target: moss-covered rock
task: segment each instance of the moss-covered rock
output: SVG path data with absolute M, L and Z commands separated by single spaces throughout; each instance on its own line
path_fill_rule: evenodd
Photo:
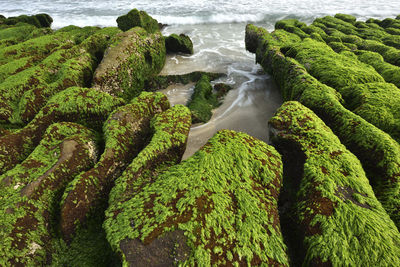
M 105 148 L 99 160 L 93 168 L 86 172 L 82 173 L 71 182 L 64 193 L 61 205 L 61 229 L 65 239 L 70 240 L 75 233 L 78 226 L 85 224 L 90 214 L 98 211 L 101 200 L 107 198 L 108 193 L 115 178 L 119 177 L 123 171 L 127 166 L 139 152 L 146 145 L 151 134 L 150 127 L 150 121 L 154 115 L 163 111 L 169 108 L 169 103 L 165 95 L 158 93 L 142 93 L 139 97 L 135 98 L 132 103 L 121 107 L 112 112 L 103 127 L 105 143 Z
M 283 155 L 293 153 L 297 153 L 292 148 L 297 147 L 299 153 L 303 154 L 304 160 L 302 171 L 295 176 L 285 176 L 284 179 L 291 179 L 291 184 L 299 184 L 297 191 L 292 192 L 292 210 L 285 211 L 294 214 L 301 233 L 297 234 L 304 237 L 303 242 L 305 255 L 302 264 L 306 266 L 328 265 L 333 266 L 338 266 L 345 263 L 349 265 L 383 265 L 394 266 L 400 264 L 400 234 L 392 221 L 375 196 L 359 160 L 351 153 L 346 148 L 326 125 L 310 110 L 297 102 L 285 102 L 270 121 L 273 131 L 272 142 Z
M 17 24 L 18 23 L 24 23 L 33 25 L 39 28 L 44 27 L 50 27 L 53 21 L 53 19 L 47 14 L 36 14 L 38 15 L 33 15 L 29 16 L 25 15 L 21 15 L 17 17 L 9 17 L 5 19 L 2 20 L 0 24 L 13 25 Z
M 281 266 L 288 266 L 288 261 L 281 234 L 277 206 L 277 200 L 281 183 L 282 166 L 279 154 L 270 146 L 245 134 L 226 130 L 218 133 L 199 151 L 189 159 L 160 173 L 163 168 L 159 165 L 142 172 L 141 176 L 124 182 L 124 175 L 113 190 L 105 224 L 108 239 L 114 249 L 122 255 L 124 266 L 142 263 L 144 259 L 148 265 L 165 264 L 182 264 L 191 266 L 232 265 L 260 265 L 265 264 Z M 125 201 L 113 202 L 121 198 Z M 140 153 L 137 159 L 142 158 Z
M 385 80 L 369 65 L 360 62 L 354 54 L 338 53 L 334 52 L 329 46 L 324 43 L 309 39 L 304 39 L 300 42 L 296 43 L 287 43 L 275 40 L 276 44 L 284 48 L 285 55 L 293 58 L 304 66 L 307 71 L 321 82 L 332 87 L 343 96 L 345 107 L 359 115 L 374 125 L 385 131 L 398 141 L 399 139 L 400 125 L 398 121 L 400 118 L 400 114 L 396 103 L 400 102 L 400 91 L 393 84 L 385 83 Z
M 390 136 L 347 109 L 342 105 L 343 101 L 342 96 L 335 90 L 312 77 L 303 66 L 293 59 L 288 57 L 281 53 L 278 38 L 264 29 L 249 25 L 246 31 L 253 38 L 246 38 L 246 40 L 256 39 L 258 45 L 256 59 L 263 67 L 272 74 L 280 87 L 285 100 L 298 100 L 303 104 L 314 111 L 334 132 L 345 146 L 360 159 L 377 197 L 395 223 L 399 227 L 400 219 L 398 210 L 400 206 L 400 180 L 398 174 L 400 170 L 400 146 Z
M 399 89 L 400 87 L 400 67 L 391 64 L 384 61 L 383 57 L 378 53 L 369 51 L 358 51 L 357 55 L 359 60 L 374 67 L 377 72 L 384 78 L 386 82 L 395 84 Z
M 9 58 L 10 62 L 0 66 L 0 71 L 5 76 L 8 74 L 14 74 L 1 81 L 0 88 L 1 95 L 0 100 L 0 119 L 14 123 L 25 122 L 29 122 L 44 105 L 51 96 L 71 86 L 89 86 L 91 82 L 94 70 L 98 63 L 98 57 L 102 57 L 105 49 L 108 45 L 109 39 L 119 31 L 117 28 L 93 29 L 82 29 L 78 28 L 70 31 L 57 33 L 52 35 L 48 35 L 25 42 L 22 44 L 34 46 L 28 49 L 23 46 L 18 46 L 7 47 L 7 49 L 14 47 L 21 54 L 15 58 Z M 59 46 L 54 47 L 50 43 L 52 39 L 56 45 L 59 40 Z M 65 38 L 69 38 L 70 44 L 68 42 Z M 33 52 L 32 56 L 28 51 Z
M 9 46 L 15 45 L 21 42 L 27 41 L 27 40 L 39 37 L 43 35 L 50 34 L 53 32 L 50 28 L 36 28 L 35 26 L 28 24 L 19 23 L 19 24 L 7 27 L 3 29 L 0 29 L 0 49 Z
M 92 128 L 98 131 L 102 129 L 103 123 L 115 108 L 124 104 L 122 99 L 113 97 L 108 94 L 91 89 L 74 87 L 70 87 L 52 97 L 48 102 L 46 106 L 42 108 L 32 121 L 23 128 L 0 137 L 0 174 L 11 169 L 17 164 L 26 158 L 34 149 L 39 143 L 48 126 L 55 122 L 66 121 L 75 122 Z
M 214 85 L 214 89 L 216 92 L 217 99 L 220 100 L 231 90 L 234 88 L 228 84 L 222 83 L 218 83 Z
M 0 224 L 1 228 L 0 235 L 2 242 L 0 253 L 0 265 L 5 266 L 33 266 L 44 265 L 51 257 L 51 245 L 49 241 L 54 230 L 54 223 L 59 199 L 63 190 L 69 181 L 80 172 L 90 168 L 96 159 L 96 147 L 93 133 L 85 127 L 72 123 L 56 123 L 48 128 L 40 143 L 26 160 L 0 177 Z
M 282 29 L 288 32 L 294 33 L 300 37 L 302 38 L 306 38 L 310 35 L 303 31 L 302 27 L 306 27 L 306 24 L 301 22 L 296 19 L 284 19 L 286 20 L 281 20 L 275 23 L 275 29 Z
M 356 18 L 354 16 L 346 14 L 337 13 L 334 17 L 338 19 L 340 19 L 344 21 L 349 23 L 354 24 L 356 23 Z
M 111 192 L 109 200 L 109 207 L 106 213 L 106 219 L 104 226 L 107 234 L 107 238 L 115 251 L 119 254 L 125 266 L 129 260 L 129 254 L 135 253 L 137 247 L 131 247 L 127 243 L 123 248 L 118 244 L 123 241 L 128 233 L 131 232 L 129 224 L 126 224 L 126 219 L 130 220 L 131 203 L 130 199 L 141 190 L 136 186 L 140 183 L 142 186 L 155 180 L 157 175 L 172 165 L 179 163 L 186 147 L 186 143 L 191 123 L 190 114 L 189 110 L 185 107 L 181 105 L 176 105 L 152 119 L 151 124 L 153 135 L 149 143 L 138 155 L 127 168 L 121 176 L 116 180 L 115 185 Z M 152 256 L 148 255 L 148 259 L 141 258 L 140 261 L 146 260 L 150 260 Z
M 194 71 L 196 72 L 192 72 L 185 74 L 171 75 L 167 75 L 163 76 L 163 75 L 156 76 L 151 78 L 145 82 L 145 89 L 148 91 L 155 91 L 167 88 L 170 85 L 179 83 L 182 84 L 187 84 L 191 82 L 198 82 L 204 74 L 208 77 L 210 81 L 215 80 L 227 75 L 222 73 L 217 73 L 198 71 Z
M 184 34 L 176 35 L 178 34 L 172 34 L 165 38 L 166 51 L 169 53 L 177 53 L 179 52 L 187 54 L 193 54 L 193 44 L 189 36 L 188 36 Z
M 160 29 L 158 22 L 150 16 L 144 11 L 140 11 L 136 9 L 133 9 L 130 11 L 125 15 L 118 17 L 117 20 L 118 27 L 123 31 L 127 31 L 135 27 L 140 27 L 144 28 L 147 32 L 151 33 L 155 33 L 161 30 Z
M 166 56 L 164 40 L 160 32 L 150 34 L 141 28 L 137 27 L 126 32 L 118 34 L 113 44 L 108 48 L 102 61 L 96 70 L 93 79 L 93 88 L 129 100 L 139 95 L 144 88 L 145 80 L 150 79 L 154 76 L 159 73 L 164 65 Z
M 98 63 L 98 57 L 102 57 L 103 53 L 109 43 L 109 39 L 119 31 L 117 28 L 104 28 L 93 33 L 87 38 L 79 41 L 80 43 L 69 48 L 62 48 L 54 51 L 41 62 L 37 63 L 32 56 L 15 60 L 1 67 L 13 66 L 13 62 L 17 62 L 19 67 L 15 72 L 15 75 L 9 77 L 3 81 L 1 89 L 3 93 L 1 98 L 2 106 L 2 119 L 10 121 L 14 123 L 22 121 L 29 122 L 46 103 L 51 96 L 71 86 L 80 86 L 85 87 L 90 86 L 94 70 Z M 73 36 L 82 35 L 87 31 L 78 29 Z
M 209 121 L 212 115 L 212 109 L 218 106 L 219 104 L 216 94 L 213 93 L 213 89 L 207 76 L 203 75 L 201 79 L 197 82 L 190 100 L 187 105 L 192 113 L 192 119 L 193 123 L 204 122 Z

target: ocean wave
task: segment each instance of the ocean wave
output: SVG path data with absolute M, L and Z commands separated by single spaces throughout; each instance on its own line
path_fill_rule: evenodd
M 165 24 L 180 25 L 200 24 L 221 23 L 229 23 L 252 22 L 259 22 L 265 20 L 265 15 L 261 14 L 213 14 L 208 16 L 190 16 L 168 15 L 153 15 L 158 21 Z

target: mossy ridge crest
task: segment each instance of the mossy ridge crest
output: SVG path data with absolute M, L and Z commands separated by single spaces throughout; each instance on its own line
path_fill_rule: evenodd
M 55 123 L 49 127 L 39 145 L 25 161 L 8 172 L 2 175 L 1 201 L 2 229 L 1 234 L 3 242 L 2 256 L 0 257 L 2 265 L 42 265 L 51 255 L 51 246 L 50 239 L 54 229 L 53 222 L 57 208 L 59 197 L 69 180 L 79 173 L 94 164 L 96 147 L 93 132 L 82 126 L 74 123 Z
M 187 105 L 190 110 L 191 110 L 192 114 L 192 119 L 193 123 L 206 122 L 210 120 L 212 115 L 212 109 L 219 106 L 219 102 L 217 98 L 217 94 L 213 93 L 213 89 L 208 77 L 209 76 L 203 75 L 196 84 L 192 95 L 190 100 Z
M 104 224 L 108 240 L 113 248 L 121 257 L 125 265 L 128 260 L 125 253 L 130 254 L 130 250 L 126 251 L 121 251 L 120 244 L 130 230 L 130 226 L 126 224 L 125 218 L 130 218 L 130 200 L 132 196 L 139 192 L 141 187 L 155 179 L 159 173 L 166 169 L 171 165 L 179 163 L 186 147 L 186 142 L 191 124 L 190 113 L 188 109 L 181 105 L 177 105 L 152 118 L 151 125 L 154 133 L 149 143 L 138 155 L 126 169 L 121 176 L 116 179 L 115 185 L 111 191 L 109 199 L 109 206 L 106 212 L 106 220 Z M 117 213 L 121 215 L 116 217 Z
M 170 75 L 160 75 L 153 77 L 145 81 L 145 87 L 146 91 L 155 91 L 165 89 L 172 84 L 176 84 L 180 83 L 185 85 L 191 82 L 198 82 L 204 74 L 210 79 L 208 80 L 212 81 L 223 77 L 227 75 L 223 73 L 206 72 L 200 71 L 196 71 L 188 73 L 184 74 Z
M 125 15 L 118 17 L 117 20 L 118 27 L 123 31 L 127 31 L 135 27 L 140 27 L 144 29 L 148 32 L 151 33 L 155 33 L 160 31 L 160 27 L 158 22 L 144 11 L 140 11 L 136 9 L 132 9 Z
M 10 46 L 15 45 L 22 42 L 48 34 L 52 34 L 52 30 L 49 28 L 39 28 L 39 29 L 32 25 L 21 23 L 19 24 L 0 29 L 0 49 L 6 47 Z
M 113 226 L 109 231 L 109 239 L 116 249 L 120 249 L 116 241 L 125 239 L 140 240 L 146 244 L 151 244 L 166 233 L 178 233 L 184 231 L 187 240 L 183 241 L 190 247 L 190 253 L 185 253 L 182 264 L 208 266 L 212 264 L 256 264 L 265 263 L 281 265 L 288 265 L 284 242 L 281 237 L 276 204 L 281 182 L 282 167 L 279 154 L 271 147 L 245 134 L 226 130 L 218 133 L 199 151 L 195 155 L 178 165 L 171 167 L 149 183 L 150 177 L 146 179 L 147 174 L 134 182 L 131 187 L 135 188 L 133 197 L 117 208 L 129 212 L 129 219 L 117 212 L 109 213 L 105 225 L 106 229 L 110 227 L 111 217 L 125 225 L 130 230 L 119 237 L 115 233 L 119 227 Z M 253 218 L 260 218 L 260 222 L 254 222 Z M 122 191 L 127 185 L 121 185 Z M 268 244 L 261 240 L 269 240 Z
M 306 156 L 303 173 L 295 205 L 297 223 L 301 224 L 304 232 L 304 244 L 306 251 L 304 265 L 312 265 L 320 261 L 335 266 L 345 264 L 353 265 L 364 264 L 376 264 L 397 265 L 400 260 L 398 243 L 400 239 L 400 234 L 392 221 L 375 196 L 360 162 L 339 140 L 334 134 L 312 111 L 295 101 L 286 102 L 278 109 L 277 113 L 270 121 L 274 134 L 273 143 L 279 146 L 289 141 L 297 144 Z M 337 242 L 343 245 L 337 247 Z M 292 177 L 283 177 L 288 180 Z
M 303 104 L 311 109 L 329 125 L 344 144 L 360 159 L 372 184 L 377 197 L 398 227 L 400 220 L 398 210 L 400 203 L 399 193 L 400 189 L 400 182 L 398 173 L 400 173 L 400 146 L 390 136 L 342 106 L 343 101 L 342 97 L 336 90 L 323 84 L 307 73 L 306 69 L 294 59 L 286 57 L 280 52 L 281 48 L 274 34 L 270 34 L 264 29 L 249 24 L 246 29 L 246 41 L 256 40 L 257 48 L 246 42 L 246 47 L 251 47 L 251 51 L 256 51 L 256 60 L 262 65 L 265 70 L 270 72 L 280 86 L 285 100 L 298 100 Z
M 78 32 L 76 35 L 83 31 L 83 40 L 76 44 L 69 47 L 57 49 L 40 62 L 33 62 L 34 56 L 27 57 L 27 62 L 21 61 L 23 58 L 16 61 L 22 65 L 27 69 L 17 69 L 17 73 L 3 81 L 2 86 L 2 95 L 1 100 L 3 108 L 1 119 L 16 123 L 22 121 L 26 123 L 33 119 L 36 113 L 45 105 L 47 100 L 53 95 L 71 86 L 90 86 L 94 70 L 98 63 L 97 57 L 103 54 L 105 49 L 108 45 L 108 40 L 112 35 L 118 33 L 114 28 L 106 28 L 100 30 L 96 28 L 94 33 L 90 28 L 88 37 L 85 29 L 72 30 L 71 32 Z
M 102 61 L 94 73 L 93 82 L 93 88 L 123 98 L 128 101 L 137 96 L 144 90 L 145 81 L 158 74 L 164 65 L 166 53 L 164 40 L 160 32 L 150 34 L 140 27 L 135 27 L 126 32 L 117 34 L 116 39 L 112 45 L 108 48 Z
M 78 226 L 84 225 L 89 217 L 98 212 L 102 199 L 107 198 L 113 182 L 115 178 L 119 177 L 127 166 L 145 145 L 150 134 L 150 121 L 153 116 L 169 108 L 169 103 L 165 95 L 158 93 L 145 93 L 134 99 L 130 104 L 118 108 L 113 111 L 103 125 L 103 129 L 105 144 L 105 148 L 99 160 L 93 168 L 77 176 L 68 186 L 64 193 L 61 203 L 61 229 L 64 237 L 68 242 L 74 236 Z
M 23 128 L 0 137 L 0 174 L 12 168 L 26 158 L 34 149 L 40 141 L 48 126 L 55 122 L 66 121 L 75 122 L 81 124 L 98 131 L 101 131 L 103 123 L 111 112 L 117 107 L 123 105 L 125 101 L 105 93 L 99 92 L 93 89 L 75 87 L 71 87 L 53 96 L 43 108 L 39 112 L 32 121 Z

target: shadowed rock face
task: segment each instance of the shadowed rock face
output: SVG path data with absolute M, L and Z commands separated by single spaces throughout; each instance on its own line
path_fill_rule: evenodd
M 171 35 L 165 38 L 165 41 L 166 49 L 168 53 L 179 53 L 179 52 L 187 54 L 193 54 L 193 44 L 191 40 L 188 35 L 182 34 L 179 35 L 175 34 L 171 34 Z
M 388 215 L 376 198 L 359 160 L 344 147 L 330 129 L 310 110 L 297 102 L 285 102 L 270 121 L 273 135 L 272 141 L 280 150 L 285 150 L 288 143 L 298 146 L 305 156 L 303 172 L 298 190 L 290 193 L 297 198 L 291 200 L 292 209 L 286 212 L 296 215 L 295 223 L 300 225 L 300 230 L 297 234 L 303 237 L 304 254 L 302 264 L 309 266 L 316 266 L 320 264 L 336 266 L 348 261 L 350 265 L 357 264 L 379 264 L 396 265 L 399 260 L 400 249 L 397 244 L 400 239 L 400 234 Z M 284 179 L 297 179 L 300 177 L 285 176 Z M 357 242 L 352 241 L 353 236 L 357 236 Z M 384 259 L 377 255 L 385 254 Z M 337 247 L 338 243 L 347 245 Z M 297 181 L 291 181 L 293 185 Z
M 137 27 L 125 32 L 117 35 L 115 44 L 108 48 L 102 61 L 96 70 L 93 80 L 93 88 L 103 92 L 129 100 L 139 95 L 144 88 L 145 81 L 159 73 L 164 65 L 165 61 L 165 49 L 164 40 L 160 32 L 150 34 L 142 28 Z
M 189 257 L 190 249 L 187 244 L 187 238 L 182 230 L 174 230 L 176 231 L 168 232 L 148 245 L 137 239 L 133 240 L 127 239 L 123 240 L 120 245 L 120 248 L 130 266 L 141 266 L 145 265 L 150 266 L 156 266 L 160 267 L 165 266 L 173 266 L 184 261 Z
M 218 133 L 198 152 L 192 157 L 178 165 L 173 166 L 165 171 L 165 167 L 152 168 L 134 179 L 122 180 L 124 176 L 117 180 L 110 198 L 110 206 L 106 213 L 107 218 L 105 224 L 108 239 L 114 249 L 120 253 L 126 265 L 133 265 L 139 258 L 133 257 L 128 248 L 139 243 L 139 255 L 152 254 L 155 246 L 161 251 L 171 251 L 170 240 L 175 240 L 181 250 L 181 231 L 183 231 L 189 249 L 184 249 L 176 254 L 186 256 L 176 261 L 190 265 L 213 265 L 249 264 L 254 265 L 267 264 L 280 266 L 288 265 L 285 249 L 281 235 L 277 207 L 277 199 L 280 189 L 282 168 L 279 154 L 271 147 L 247 135 L 226 130 Z M 172 262 L 171 258 L 165 258 L 168 262 Z M 149 265 L 160 262 L 156 260 Z M 160 252 L 162 258 L 165 254 Z

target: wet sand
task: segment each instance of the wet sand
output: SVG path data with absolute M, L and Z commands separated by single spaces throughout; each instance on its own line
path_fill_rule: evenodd
M 220 72 L 226 73 L 228 75 L 212 83 L 222 82 L 230 84 L 233 88 L 225 97 L 222 105 L 214 110 L 212 118 L 208 123 L 193 125 L 190 132 L 186 151 L 183 158 L 188 158 L 206 143 L 218 130 L 227 129 L 244 132 L 268 143 L 268 121 L 282 103 L 281 95 L 271 76 L 263 72 L 260 66 L 254 63 L 254 55 L 245 51 L 244 42 L 244 24 L 233 24 L 223 25 L 192 25 L 176 27 L 168 27 L 164 32 L 164 36 L 173 33 L 186 33 L 193 39 L 195 54 L 190 56 L 182 55 L 171 55 L 167 57 L 166 64 L 161 74 L 165 75 L 172 74 L 181 74 L 199 70 L 203 71 Z M 186 104 L 189 99 L 195 84 L 182 85 L 178 84 L 170 86 L 161 92 L 166 94 L 172 105 L 179 104 Z

